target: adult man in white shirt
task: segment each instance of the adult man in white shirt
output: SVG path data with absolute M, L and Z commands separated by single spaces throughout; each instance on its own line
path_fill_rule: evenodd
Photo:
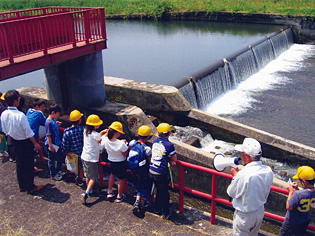
M 12 141 L 13 150 L 16 158 L 16 164 L 17 178 L 19 186 L 21 192 L 27 191 L 29 193 L 34 193 L 39 191 L 45 186 L 38 186 L 34 185 L 34 160 L 33 151 L 34 145 L 37 150 L 41 150 L 41 146 L 37 143 L 34 137 L 34 133 L 31 129 L 29 124 L 27 118 L 24 113 L 19 111 L 17 108 L 19 105 L 20 97 L 19 93 L 15 90 L 9 90 L 5 95 L 5 100 L 8 106 L 7 110 L 2 113 L 1 118 L 2 129 L 5 134 L 11 137 Z
M 270 167 L 263 165 L 260 159 L 262 153 L 260 144 L 257 140 L 250 138 L 245 138 L 242 144 L 235 146 L 235 150 L 242 152 L 242 160 L 246 166 L 240 171 L 236 168 L 231 168 L 231 173 L 233 177 L 232 181 L 227 190 L 228 195 L 233 198 L 233 206 L 235 209 L 233 221 L 233 231 L 234 235 L 258 235 L 259 230 L 264 216 L 264 204 L 266 203 L 270 190 L 271 185 L 273 181 L 273 173 Z

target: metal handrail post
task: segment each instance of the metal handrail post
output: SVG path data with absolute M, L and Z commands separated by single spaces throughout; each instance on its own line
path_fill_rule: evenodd
M 85 11 L 84 14 L 84 26 L 85 34 L 86 40 L 85 38 L 86 44 L 89 44 L 90 36 L 91 38 L 90 26 L 89 11 Z
M 11 33 L 7 34 L 5 34 L 6 41 L 7 51 L 10 65 L 11 64 L 15 63 L 14 62 L 14 58 L 12 48 L 9 44 L 9 42 L 13 41 L 12 40 L 11 37 Z M 8 29 L 5 28 L 9 27 L 8 24 L 5 24 L 4 26 L 5 32 L 8 32 Z
M 105 9 L 101 10 L 100 9 L 101 21 L 101 30 L 102 38 L 106 40 L 106 30 L 105 15 Z
M 101 163 L 102 161 L 101 153 L 99 156 L 98 170 L 99 168 L 99 181 L 101 186 L 104 186 L 104 181 L 103 168 Z
M 183 189 L 184 185 L 184 168 L 180 163 L 179 168 L 179 211 L 180 213 L 184 213 L 184 193 Z
M 214 174 L 212 176 L 212 184 L 211 188 L 212 190 L 212 194 L 211 211 L 211 215 L 210 222 L 211 224 L 215 224 L 216 207 L 216 203 L 217 187 L 217 176 L 218 175 Z

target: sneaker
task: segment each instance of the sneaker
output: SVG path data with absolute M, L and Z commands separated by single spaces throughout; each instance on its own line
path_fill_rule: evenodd
M 9 157 L 9 161 L 12 162 L 16 163 L 16 159 L 12 157 Z
M 133 213 L 136 214 L 140 212 L 140 206 L 141 206 L 140 202 L 135 202 L 134 204 Z
M 81 178 L 77 176 L 75 179 L 76 186 L 77 184 L 79 187 L 83 187 L 84 185 L 84 183 Z
M 59 172 L 58 170 L 58 174 L 62 176 L 63 176 L 67 173 L 65 172 L 60 170 Z
M 154 209 L 154 213 L 161 216 L 162 214 L 163 213 L 159 210 Z
M 63 177 L 57 173 L 54 177 L 52 177 L 53 180 L 60 181 Z
M 88 194 L 84 193 L 82 193 L 81 196 L 81 200 L 83 205 L 86 205 L 86 201 L 88 197 Z
M 171 216 L 172 215 L 171 212 L 167 214 L 163 214 L 162 216 L 162 219 L 168 220 Z
M 121 194 L 123 195 L 119 197 L 118 195 L 115 201 L 116 203 L 120 203 L 124 201 L 126 199 L 126 195 L 125 194 Z
M 149 208 L 150 206 L 150 201 L 145 201 L 142 207 L 145 209 Z
M 115 197 L 114 193 L 112 192 L 107 192 L 107 199 L 111 199 Z

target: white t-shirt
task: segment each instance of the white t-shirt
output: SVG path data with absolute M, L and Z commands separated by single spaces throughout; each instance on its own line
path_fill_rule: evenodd
M 89 135 L 87 137 L 85 129 L 83 133 L 84 139 L 83 150 L 82 152 L 81 159 L 85 161 L 94 162 L 98 162 L 99 160 L 99 152 L 102 148 L 100 144 L 101 140 L 101 136 L 98 132 L 94 131 Z
M 122 140 L 110 141 L 107 136 L 103 136 L 101 145 L 105 148 L 108 154 L 108 160 L 112 162 L 121 162 L 126 160 L 126 156 L 125 158 L 122 153 L 128 150 L 128 148 L 127 144 L 123 141 Z

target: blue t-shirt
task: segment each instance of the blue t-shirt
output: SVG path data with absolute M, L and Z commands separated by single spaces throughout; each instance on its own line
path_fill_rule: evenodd
M 38 142 L 39 129 L 40 125 L 45 126 L 46 119 L 42 112 L 38 110 L 32 109 L 28 109 L 26 115 L 27 118 L 31 128 L 34 133 L 34 137 Z
M 295 192 L 289 200 L 289 205 L 293 208 L 291 211 L 287 211 L 285 218 L 286 222 L 287 222 L 293 225 L 297 225 L 300 224 L 305 223 L 311 219 L 311 215 L 310 211 L 312 203 L 315 203 L 315 191 L 309 191 L 306 189 L 302 190 L 295 191 Z
M 47 136 L 48 135 L 50 135 L 51 136 L 52 144 L 54 144 L 58 146 L 60 146 L 61 143 L 59 135 L 59 128 L 57 123 L 56 120 L 53 120 L 48 118 L 46 119 L 45 128 L 46 132 L 45 145 L 48 145 Z
M 160 174 L 168 174 L 168 164 L 170 160 L 170 157 L 176 154 L 176 151 L 174 145 L 167 138 L 161 137 L 159 137 L 154 140 L 152 147 L 152 154 L 150 166 L 150 170 Z

